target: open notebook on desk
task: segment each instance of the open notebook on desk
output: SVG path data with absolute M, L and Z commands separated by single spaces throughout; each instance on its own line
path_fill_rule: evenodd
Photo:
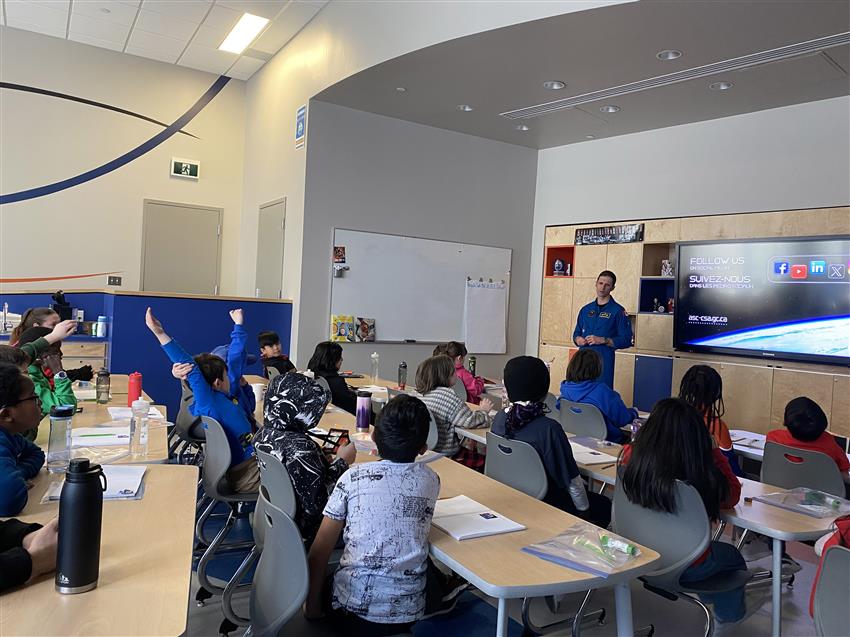
M 437 501 L 432 521 L 433 525 L 447 533 L 457 541 L 524 530 L 525 526 L 517 523 L 491 510 L 487 507 L 463 495 Z

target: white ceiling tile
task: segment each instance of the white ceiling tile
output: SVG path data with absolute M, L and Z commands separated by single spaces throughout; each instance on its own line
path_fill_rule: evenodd
M 232 79 L 247 81 L 254 74 L 249 72 L 239 73 L 231 71 L 226 72 L 226 75 Z
M 248 13 L 270 19 L 274 18 L 280 10 L 288 4 L 290 0 L 219 0 L 217 6 L 223 6 L 237 11 L 241 14 Z
M 6 5 L 7 26 L 16 26 L 23 23 L 39 26 L 38 32 L 45 33 L 61 30 L 61 37 L 64 37 L 67 24 L 67 7 L 63 10 L 57 7 L 40 4 L 7 0 Z
M 180 54 L 171 54 L 161 50 L 150 50 L 134 46 L 131 44 L 126 47 L 125 53 L 164 62 L 174 63 L 179 55 Z
M 119 2 L 99 0 L 76 0 L 72 6 L 72 14 L 81 15 L 104 21 L 118 24 L 124 26 L 131 26 L 136 16 L 138 8 L 127 4 L 123 4 Z
M 163 14 L 143 9 L 140 12 L 134 28 L 182 40 L 187 43 L 198 27 L 198 24 Z
M 228 27 L 213 27 L 202 25 L 192 40 L 192 44 L 196 44 L 205 47 L 217 49 L 225 39 L 230 30 Z
M 179 65 L 219 74 L 222 74 L 238 59 L 238 55 L 215 49 L 192 44 L 184 53 L 178 61 Z
M 264 65 L 264 61 L 249 57 L 243 56 L 226 72 L 228 76 L 246 80 Z
M 116 43 L 123 45 L 126 41 L 130 29 L 129 25 L 122 25 L 112 22 L 75 13 L 72 10 L 69 33 L 96 38 Z
M 44 6 L 56 10 L 68 12 L 70 5 L 70 0 L 6 0 L 7 5 L 15 3 L 24 4 L 34 4 Z
M 215 5 L 207 16 L 202 24 L 213 28 L 222 27 L 229 31 L 241 17 L 242 13 L 226 7 Z
M 207 0 L 145 0 L 142 6 L 143 10 L 151 11 L 177 19 L 185 20 L 198 24 L 202 22 L 210 7 L 211 3 Z
M 163 55 L 170 56 L 174 55 L 173 62 L 186 46 L 188 40 L 179 40 L 174 38 L 170 38 L 156 33 L 152 33 L 136 28 L 131 34 L 128 45 L 138 49 L 143 49 L 149 51 L 162 51 Z
M 277 19 L 272 22 L 256 41 L 250 47 L 269 54 L 275 54 L 311 20 L 321 9 L 326 3 L 319 4 L 300 2 L 292 2 Z
M 81 43 L 102 48 L 104 48 L 120 52 L 123 48 L 123 43 L 118 43 L 112 42 L 98 38 L 82 35 L 78 35 L 70 34 L 69 39 Z
M 6 23 L 8 27 L 30 31 L 64 39 L 66 30 L 64 26 L 60 27 L 51 26 L 43 24 L 34 24 L 8 17 Z

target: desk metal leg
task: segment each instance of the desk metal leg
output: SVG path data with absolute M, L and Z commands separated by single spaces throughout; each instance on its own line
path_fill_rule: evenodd
M 781 631 L 782 576 L 781 572 L 782 562 L 782 541 L 773 537 L 772 542 L 772 637 L 780 637 Z
M 617 637 L 634 637 L 634 632 L 629 581 L 618 584 L 614 587 Z
M 508 631 L 507 632 L 508 624 L 507 601 L 505 598 L 499 598 L 498 601 L 497 616 L 496 637 L 507 637 Z

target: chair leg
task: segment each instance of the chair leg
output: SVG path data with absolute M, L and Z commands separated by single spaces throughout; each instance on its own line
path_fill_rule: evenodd
M 702 609 L 706 619 L 704 631 L 704 637 L 711 637 L 714 632 L 714 620 L 713 615 L 709 608 L 696 597 L 685 594 L 681 594 L 678 598 L 698 606 Z
M 196 537 L 200 543 L 208 546 L 210 542 L 204 532 L 204 526 L 211 515 L 217 504 L 217 501 L 209 499 L 209 503 L 203 511 L 196 524 L 195 533 Z M 206 497 L 198 503 L 198 511 L 202 506 Z
M 209 591 L 220 594 L 224 591 L 224 588 L 213 584 L 206 575 L 206 570 L 207 566 L 214 556 L 218 548 L 224 541 L 234 525 L 236 520 L 235 511 L 231 510 L 231 513 L 220 530 L 204 552 L 199 561 L 197 567 L 197 574 L 200 585 Z
M 588 591 L 575 615 L 561 619 L 551 623 L 540 625 L 535 624 L 530 617 L 531 611 L 531 605 L 535 598 L 527 598 L 523 599 L 522 612 L 523 635 L 543 635 L 572 626 L 573 635 L 579 635 L 580 624 L 594 622 L 599 625 L 604 623 L 606 612 L 603 607 L 585 614 L 584 610 L 594 591 Z M 551 598 L 547 597 L 544 599 L 548 608 L 553 614 L 557 614 L 560 605 Z
M 247 555 L 225 587 L 222 596 L 222 608 L 225 618 L 231 622 L 236 626 L 246 626 L 250 624 L 250 618 L 244 618 L 236 614 L 232 606 L 232 598 L 234 593 L 240 586 L 243 578 L 260 556 L 260 551 L 255 545 L 249 554 Z
M 724 531 L 726 527 L 726 521 L 721 521 L 717 526 L 714 533 L 712 537 L 712 541 L 719 541 L 722 536 Z
M 749 533 L 749 529 L 745 529 L 742 533 L 737 542 L 735 546 L 740 551 L 742 546 L 743 546 Z

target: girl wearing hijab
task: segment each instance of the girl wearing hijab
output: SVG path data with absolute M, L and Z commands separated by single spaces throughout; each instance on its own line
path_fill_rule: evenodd
M 339 448 L 333 460 L 328 458 L 317 443 L 307 432 L 318 424 L 330 400 L 330 395 L 312 379 L 297 373 L 277 375 L 269 384 L 264 405 L 264 425 L 253 439 L 254 449 L 268 453 L 280 459 L 288 471 L 296 497 L 297 508 L 294 520 L 299 528 L 307 546 L 311 544 L 322 521 L 324 507 L 338 479 L 354 460 L 356 453 L 354 445 L 349 443 Z

